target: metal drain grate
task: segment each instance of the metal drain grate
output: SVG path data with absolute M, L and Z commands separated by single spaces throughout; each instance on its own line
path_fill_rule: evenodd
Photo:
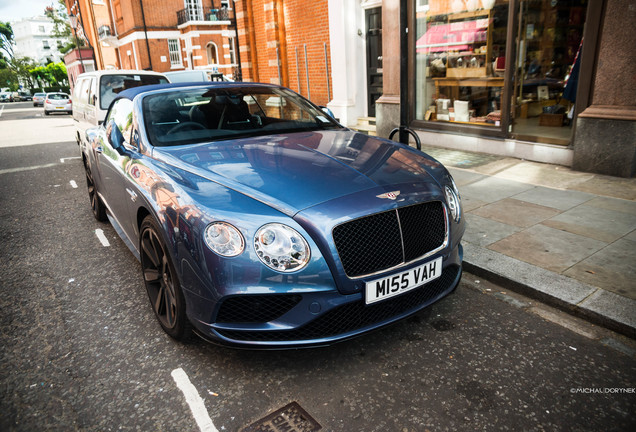
M 288 431 L 309 432 L 318 431 L 323 427 L 314 419 L 296 402 L 291 403 L 268 415 L 262 419 L 243 429 L 239 432 L 271 432 Z

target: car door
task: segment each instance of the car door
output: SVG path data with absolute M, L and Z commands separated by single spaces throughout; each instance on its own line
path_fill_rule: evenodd
M 125 234 L 131 239 L 135 238 L 135 229 L 129 214 L 129 201 L 137 196 L 131 188 L 127 173 L 134 153 L 130 144 L 133 121 L 132 101 L 125 99 L 119 99 L 112 105 L 102 129 L 105 133 L 105 139 L 101 139 L 98 144 L 93 146 L 96 164 L 99 171 L 99 183 L 98 188 L 111 214 Z

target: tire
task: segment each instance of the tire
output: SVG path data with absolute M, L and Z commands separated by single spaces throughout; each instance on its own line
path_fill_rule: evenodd
M 107 221 L 106 210 L 105 206 L 98 195 L 94 180 L 91 173 L 90 168 L 85 167 L 87 187 L 93 214 L 96 220 L 103 222 Z
M 185 299 L 181 287 L 172 259 L 167 249 L 159 228 L 153 217 L 147 216 L 141 224 L 140 232 L 139 247 L 143 280 L 148 294 L 151 306 L 160 325 L 167 334 L 178 341 L 186 341 L 191 336 L 192 327 L 186 315 Z
M 49 115 L 51 114 L 49 112 L 45 110 L 44 113 L 44 114 L 48 116 Z

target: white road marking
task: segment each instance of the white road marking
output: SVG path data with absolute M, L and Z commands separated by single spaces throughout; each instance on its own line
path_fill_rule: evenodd
M 78 156 L 76 157 L 70 157 L 64 158 L 60 158 L 60 162 L 63 163 L 67 160 L 80 159 L 80 157 Z
M 214 425 L 196 388 L 190 381 L 186 373 L 180 368 L 177 369 L 173 370 L 171 374 L 178 388 L 182 391 L 191 410 L 197 424 L 202 432 L 219 432 Z
M 12 168 L 8 169 L 0 170 L 0 174 L 4 174 L 11 173 L 26 171 L 52 167 L 59 165 L 56 163 L 53 163 L 49 164 L 41 165 L 28 167 Z
M 104 247 L 108 247 L 111 245 L 110 244 L 107 238 L 106 238 L 102 229 L 96 229 L 95 232 L 97 237 Z
M 0 107 L 0 118 L 4 109 L 4 105 L 3 105 L 1 106 Z
M 78 187 L 77 183 L 73 180 L 70 180 L 70 185 L 74 188 L 78 188 Z

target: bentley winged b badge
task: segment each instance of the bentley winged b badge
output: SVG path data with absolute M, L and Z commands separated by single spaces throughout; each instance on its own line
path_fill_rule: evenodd
M 379 195 L 377 195 L 378 198 L 395 200 L 400 193 L 400 191 L 391 191 L 393 192 L 389 192 Z

